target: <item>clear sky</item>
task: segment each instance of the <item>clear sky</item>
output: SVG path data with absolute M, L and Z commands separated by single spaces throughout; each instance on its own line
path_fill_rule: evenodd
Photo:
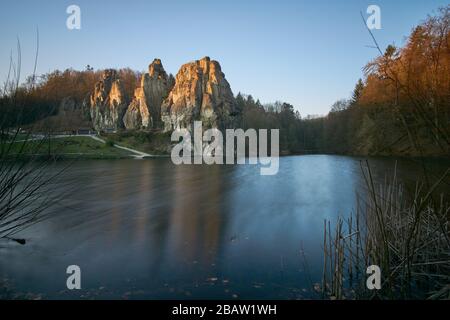
M 303 114 L 326 114 L 334 101 L 349 96 L 358 78 L 362 77 L 362 67 L 376 55 L 376 51 L 366 46 L 373 44 L 361 20 L 360 11 L 366 12 L 368 5 L 375 4 L 381 8 L 381 29 L 373 32 L 383 48 L 391 42 L 401 46 L 413 27 L 439 7 L 449 4 L 447 0 L 337 0 L 293 1 L 242 0 L 238 1 L 198 0 L 161 1 L 75 0 L 0 0 L 0 82 L 6 78 L 11 50 L 15 50 L 18 36 L 22 46 L 22 74 L 32 74 L 36 42 L 36 26 L 40 33 L 40 49 L 37 74 L 64 68 L 84 69 L 88 64 L 95 68 L 126 67 L 141 71 L 146 70 L 149 63 L 156 57 L 161 58 L 166 71 L 175 74 L 182 64 L 207 55 L 221 63 L 222 68 L 235 94 L 240 91 L 260 99 L 264 103 L 278 100 L 290 102 Z M 81 8 L 81 30 L 69 30 L 66 26 L 66 8 L 73 3 Z

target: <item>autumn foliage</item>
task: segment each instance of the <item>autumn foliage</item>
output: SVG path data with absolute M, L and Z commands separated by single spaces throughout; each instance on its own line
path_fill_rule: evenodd
M 398 48 L 392 45 L 388 46 L 384 52 L 378 47 L 380 55 L 364 67 L 365 79 L 357 83 L 352 99 L 337 102 L 327 117 L 313 120 L 303 125 L 312 132 L 310 147 L 336 153 L 402 155 L 429 156 L 450 154 L 450 23 L 450 6 L 440 9 L 437 15 L 429 17 L 412 31 L 403 48 Z

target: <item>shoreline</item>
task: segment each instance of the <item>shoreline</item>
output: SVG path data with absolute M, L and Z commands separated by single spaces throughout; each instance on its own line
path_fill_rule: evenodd
M 33 154 L 25 155 L 23 154 L 18 157 L 14 154 L 10 156 L 10 160 L 23 160 L 33 158 L 44 160 L 52 159 L 57 161 L 76 160 L 127 160 L 132 159 L 141 160 L 150 159 L 171 158 L 170 154 L 151 154 L 140 157 L 132 154 L 128 155 L 106 155 L 96 154 L 74 153 L 65 153 L 63 154 Z M 304 156 L 334 156 L 358 158 L 367 159 L 365 158 L 378 159 L 392 159 L 416 161 L 428 160 L 439 161 L 450 161 L 450 157 L 440 156 L 429 156 L 419 157 L 415 156 L 411 157 L 410 156 L 388 155 L 369 155 L 347 154 L 321 153 L 295 153 L 291 154 L 287 154 L 278 156 L 281 158 Z

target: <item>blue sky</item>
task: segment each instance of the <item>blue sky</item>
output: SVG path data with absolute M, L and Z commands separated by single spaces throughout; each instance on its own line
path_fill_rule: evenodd
M 254 96 L 264 103 L 279 100 L 292 103 L 302 114 L 326 114 L 334 100 L 349 97 L 358 78 L 362 77 L 362 67 L 376 55 L 376 50 L 366 47 L 372 43 L 360 17 L 360 11 L 366 12 L 368 5 L 375 4 L 381 8 L 382 29 L 374 32 L 382 47 L 392 43 L 402 45 L 413 27 L 439 7 L 447 5 L 447 1 L 436 0 L 418 1 L 396 0 L 287 1 L 243 0 L 238 1 L 194 0 L 166 1 L 40 0 L 2 0 L 0 6 L 0 82 L 5 80 L 8 69 L 10 52 L 15 49 L 18 36 L 22 46 L 22 71 L 23 75 L 32 73 L 36 43 L 35 36 L 37 26 L 40 33 L 40 51 L 37 69 L 38 74 L 64 68 L 84 69 L 87 63 L 95 68 L 126 67 L 143 71 L 155 57 L 161 58 L 166 71 L 176 74 L 182 64 L 207 55 L 221 63 L 224 72 L 235 94 L 240 91 Z M 81 30 L 67 30 L 66 25 L 66 8 L 73 3 L 81 8 Z

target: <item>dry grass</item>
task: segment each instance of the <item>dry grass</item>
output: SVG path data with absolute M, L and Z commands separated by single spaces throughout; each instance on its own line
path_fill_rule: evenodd
M 437 201 L 434 194 L 437 186 L 447 177 L 449 170 L 432 186 L 426 192 L 418 184 L 413 199 L 407 199 L 402 185 L 398 182 L 395 173 L 391 180 L 379 185 L 374 183 L 368 163 L 364 170 L 368 192 L 367 197 L 359 197 L 357 209 L 347 220 L 340 219 L 332 230 L 330 222 L 324 221 L 324 265 L 322 285 L 323 298 L 331 297 L 339 299 L 370 299 L 374 298 L 389 299 L 450 299 L 450 228 L 449 221 L 450 207 L 442 195 Z M 379 265 L 382 273 L 382 290 L 368 290 L 366 286 L 366 268 L 371 265 Z

